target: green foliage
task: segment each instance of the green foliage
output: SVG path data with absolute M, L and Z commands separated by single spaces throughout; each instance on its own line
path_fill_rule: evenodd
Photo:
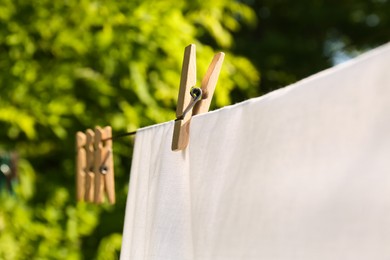
M 0 215 L 0 259 L 80 259 L 82 254 L 80 251 L 80 236 L 84 236 L 90 234 L 97 224 L 97 209 L 82 203 L 74 206 L 69 201 L 69 195 L 66 189 L 59 186 L 55 193 L 43 204 L 34 205 L 34 207 L 23 199 L 22 191 L 17 192 L 17 196 L 10 196 L 3 192 L 0 197 L 2 201 Z
M 38 4 L 27 1 L 6 1 L 2 6 L 3 11 L 0 36 L 2 49 L 1 66 L 7 72 L 0 76 L 3 88 L 3 99 L 0 119 L 9 125 L 7 133 L 10 138 L 25 135 L 30 139 L 37 139 L 37 128 L 48 128 L 57 138 L 67 138 L 74 119 L 88 126 L 96 122 L 96 115 L 100 114 L 99 123 L 109 122 L 114 118 L 116 130 L 169 120 L 173 118 L 172 108 L 175 103 L 182 57 L 183 47 L 192 42 L 198 43 L 199 71 L 203 76 L 214 50 L 196 39 L 207 34 L 224 48 L 231 46 L 232 39 L 228 28 L 235 30 L 240 26 L 236 16 L 253 21 L 253 13 L 245 6 L 236 2 L 224 0 L 211 3 L 194 3 L 188 4 L 184 1 L 134 1 L 123 3 L 113 3 L 90 1 L 69 1 L 59 4 L 52 1 L 42 1 Z M 239 57 L 229 55 L 225 66 L 229 68 L 220 80 L 221 91 L 217 91 L 216 98 L 219 107 L 230 103 L 228 92 L 239 83 L 232 76 L 239 72 L 250 70 L 255 73 L 243 74 L 244 82 L 239 82 L 241 87 L 248 87 L 259 79 L 251 63 L 236 62 Z
M 235 50 L 251 59 L 262 74 L 261 81 L 257 89 L 263 93 L 285 86 L 357 55 L 363 51 L 385 43 L 389 41 L 390 14 L 390 0 L 357 0 L 353 1 L 347 0 L 334 1 L 316 0 L 302 0 L 298 1 L 286 0 L 242 0 L 254 9 L 259 20 L 257 26 L 240 31 L 236 35 Z
M 322 1 L 255 0 L 173 1 L 164 0 L 122 1 L 81 0 L 54 1 L 1 0 L 0 8 L 0 150 L 17 151 L 21 158 L 19 165 L 20 181 L 13 196 L 3 191 L 0 195 L 0 259 L 116 259 L 119 254 L 132 149 L 132 143 L 125 140 L 114 142 L 117 202 L 115 206 L 97 206 L 75 203 L 74 190 L 74 133 L 98 125 L 112 125 L 115 132 L 122 132 L 173 119 L 178 89 L 184 47 L 192 42 L 197 45 L 198 83 L 204 75 L 214 53 L 220 49 L 227 53 L 214 98 L 214 107 L 219 107 L 279 88 L 327 67 L 360 51 L 388 41 L 390 2 L 385 0 L 328 2 Z M 248 59 L 233 53 L 239 53 L 252 59 L 257 70 Z M 261 83 L 257 69 L 262 71 Z
M 233 42 L 232 32 L 238 31 L 243 24 L 253 24 L 255 20 L 254 12 L 244 4 L 233 0 L 203 1 L 159 1 L 153 0 L 135 1 L 116 1 L 80 0 L 56 1 L 2 0 L 0 6 L 0 149 L 17 151 L 22 159 L 19 165 L 20 181 L 15 197 L 3 192 L 0 198 L 0 259 L 116 259 L 120 249 L 120 245 L 131 156 L 131 143 L 124 141 L 115 143 L 117 205 L 96 207 L 82 203 L 76 204 L 74 196 L 74 133 L 98 125 L 112 125 L 115 132 L 122 132 L 173 119 L 178 89 L 184 47 L 191 43 L 197 44 L 199 83 L 217 49 L 225 51 L 227 55 L 215 96 L 215 108 L 231 103 L 234 89 L 238 89 L 248 97 L 255 94 L 253 87 L 259 81 L 259 74 L 249 61 L 230 52 Z
M 122 235 L 120 234 L 112 234 L 112 235 L 105 237 L 100 244 L 100 245 L 98 249 L 98 260 L 114 260 L 118 259 L 119 255 L 119 252 L 121 248 Z

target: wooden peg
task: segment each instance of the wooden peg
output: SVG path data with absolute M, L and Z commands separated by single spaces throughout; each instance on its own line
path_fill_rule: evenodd
M 191 88 L 195 86 L 196 82 L 196 60 L 195 45 L 191 44 L 185 48 L 180 86 L 178 100 L 178 104 L 176 112 L 177 119 L 175 120 L 174 131 L 172 142 L 172 150 L 175 151 L 182 150 L 186 148 L 189 142 L 190 121 L 192 116 L 195 115 L 207 112 L 209 109 L 212 98 L 220 72 L 224 58 L 224 53 L 220 52 L 215 55 L 201 83 L 202 96 L 201 100 L 196 103 L 191 112 L 184 115 L 183 118 L 183 113 L 192 101 L 190 93 Z
M 86 153 L 86 162 L 85 173 L 86 179 L 85 188 L 86 186 L 85 200 L 89 202 L 93 202 L 94 201 L 95 181 L 95 176 L 93 171 L 94 163 L 94 146 L 93 148 L 95 133 L 90 129 L 89 128 L 86 132 L 86 147 L 85 145 Z
M 103 169 L 107 172 L 104 174 L 105 190 L 108 200 L 109 204 L 115 204 L 115 188 L 114 169 L 113 152 L 112 143 L 112 139 L 107 139 L 104 144 L 104 155 L 102 165 Z M 112 129 L 109 125 L 104 128 L 105 138 L 108 138 L 112 136 Z
M 184 111 L 191 102 L 191 97 L 189 94 L 191 87 L 196 86 L 196 48 L 193 43 L 185 48 L 180 85 L 178 97 L 178 102 L 176 111 L 176 115 L 178 118 L 182 116 Z M 191 113 L 187 113 L 182 120 L 175 120 L 173 139 L 172 144 L 172 150 L 175 151 L 182 150 L 186 148 L 188 144 L 189 140 L 189 125 L 191 117 Z
M 194 106 L 192 115 L 202 114 L 208 112 L 218 79 L 222 66 L 225 54 L 221 52 L 215 55 L 207 70 L 206 74 L 201 83 L 202 95 L 202 99 Z
M 81 132 L 77 132 L 76 137 L 76 189 L 77 191 L 76 196 L 78 201 L 84 201 L 85 197 L 86 173 L 85 174 L 86 162 L 86 152 L 85 148 L 86 142 L 86 136 L 85 134 Z
M 108 126 L 103 129 L 98 126 L 95 130 L 95 138 L 94 147 L 95 151 L 94 162 L 95 184 L 95 194 L 94 201 L 99 204 L 104 202 L 104 196 L 106 193 L 109 203 L 114 204 L 115 200 L 114 173 L 112 149 L 112 139 L 106 139 L 112 136 L 112 128 Z
M 95 174 L 95 191 L 94 202 L 98 204 L 102 203 L 104 198 L 104 177 L 100 172 L 100 168 L 102 164 L 102 155 L 103 151 L 102 140 L 105 137 L 103 131 L 100 127 L 96 127 L 95 130 L 94 151 L 95 151 L 94 156 L 94 166 L 93 170 Z

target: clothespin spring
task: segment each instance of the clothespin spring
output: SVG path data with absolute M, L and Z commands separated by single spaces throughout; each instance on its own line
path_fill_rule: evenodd
M 106 163 L 109 157 L 112 153 L 112 151 L 110 148 L 107 152 L 105 157 L 100 167 L 99 168 L 99 172 L 104 175 L 107 174 L 108 170 L 108 166 L 107 168 Z
M 190 91 L 190 94 L 193 99 L 191 101 L 187 107 L 183 112 L 183 114 L 176 119 L 174 121 L 183 120 L 187 113 L 193 108 L 196 103 L 202 99 L 202 89 L 197 87 L 192 87 Z

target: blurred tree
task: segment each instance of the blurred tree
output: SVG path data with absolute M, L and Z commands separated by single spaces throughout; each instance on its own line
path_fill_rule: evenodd
M 251 28 L 246 28 L 235 35 L 235 51 L 250 58 L 262 74 L 261 81 L 258 87 L 259 93 L 266 93 L 270 91 L 287 85 L 343 61 L 360 53 L 389 41 L 390 15 L 390 1 L 386 0 L 347 0 L 339 1 L 309 0 L 298 1 L 282 0 L 240 0 L 251 6 L 258 16 L 258 26 Z
M 126 141 L 114 143 L 118 202 L 116 206 L 96 206 L 74 203 L 74 133 L 98 125 L 111 125 L 117 133 L 173 119 L 184 47 L 190 43 L 196 43 L 198 50 L 198 75 L 203 76 L 216 48 L 225 51 L 227 55 L 215 95 L 214 107 L 219 107 L 279 88 L 339 62 L 358 52 L 388 42 L 390 3 L 386 0 L 330 1 L 245 0 L 189 1 L 147 0 L 120 1 L 80 0 L 56 1 L 1 0 L 0 8 L 0 150 L 16 150 L 20 155 L 20 183 L 14 196 L 4 193 L 0 193 L 0 259 L 116 259 L 120 245 L 132 145 Z M 262 71 L 262 77 L 259 85 L 259 74 L 248 58 Z M 252 26 L 241 28 L 245 23 Z
M 76 131 L 99 125 L 111 125 L 116 133 L 173 119 L 178 89 L 184 47 L 190 43 L 196 43 L 198 51 L 198 74 L 203 77 L 215 51 L 212 46 L 228 53 L 215 95 L 215 106 L 223 106 L 230 103 L 232 90 L 237 88 L 249 96 L 254 94 L 252 86 L 256 85 L 260 75 L 248 60 L 228 52 L 233 43 L 232 31 L 238 31 L 242 24 L 255 22 L 254 12 L 245 5 L 233 0 L 203 1 L 162 1 L 150 0 L 117 1 L 81 0 L 55 1 L 1 0 L 0 8 L 0 149 L 17 151 L 20 156 L 20 184 L 15 197 L 4 193 L 0 196 L 0 259 L 116 259 L 120 245 L 131 156 L 131 143 L 124 141 L 115 143 L 117 205 L 97 207 L 81 203 L 76 205 L 74 197 L 74 135 Z

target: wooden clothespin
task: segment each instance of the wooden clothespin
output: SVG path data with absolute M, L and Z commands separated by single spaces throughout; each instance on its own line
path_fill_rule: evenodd
M 102 203 L 106 193 L 109 204 L 115 204 L 115 198 L 114 167 L 113 161 L 112 146 L 112 128 L 108 126 L 103 128 L 96 127 L 95 131 L 88 129 L 85 134 L 81 132 L 76 133 L 76 140 L 77 162 L 76 172 L 77 194 L 78 201 L 84 201 L 98 203 Z
M 177 118 L 175 121 L 172 145 L 172 150 L 177 151 L 185 149 L 189 142 L 189 137 L 190 121 L 192 116 L 203 113 L 208 112 L 224 58 L 224 53 L 220 52 L 215 55 L 201 83 L 200 91 L 199 88 L 194 88 L 196 85 L 196 48 L 193 43 L 185 48 L 179 92 L 178 99 L 178 103 L 176 113 Z
M 78 201 L 83 201 L 85 198 L 85 187 L 86 175 L 85 171 L 86 167 L 86 152 L 85 148 L 86 142 L 86 136 L 85 134 L 81 132 L 77 132 L 76 135 L 76 187 L 77 191 L 76 195 Z
M 104 194 L 106 194 L 110 204 L 115 204 L 115 191 L 113 162 L 112 145 L 112 140 L 110 139 L 112 135 L 112 130 L 110 126 L 107 126 L 102 129 L 100 127 L 96 127 L 95 132 L 95 140 L 94 145 L 95 151 L 94 162 L 95 184 L 95 194 L 94 199 L 95 203 L 102 203 L 104 200 Z
M 86 176 L 85 187 L 86 191 L 85 192 L 85 201 L 90 202 L 94 202 L 95 184 L 94 162 L 94 143 L 95 133 L 93 130 L 89 129 L 86 132 L 86 143 L 85 147 L 86 153 L 86 157 L 85 176 Z

